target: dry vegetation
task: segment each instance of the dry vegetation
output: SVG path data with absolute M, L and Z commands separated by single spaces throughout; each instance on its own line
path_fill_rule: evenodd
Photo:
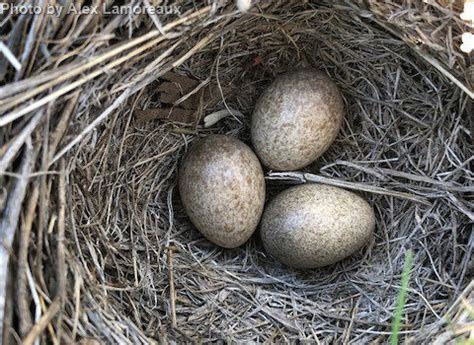
M 38 338 L 55 343 L 94 339 L 101 342 L 146 343 L 156 341 L 255 341 L 384 342 L 389 338 L 405 251 L 412 248 L 415 257 L 399 338 L 415 342 L 463 340 L 473 331 L 472 298 L 473 203 L 472 74 L 469 58 L 458 51 L 460 36 L 465 27 L 458 17 L 459 1 L 370 1 L 322 1 L 317 4 L 264 2 L 242 16 L 229 1 L 182 2 L 181 16 L 67 16 L 59 20 L 46 17 L 4 17 L 6 43 L 23 65 L 17 72 L 4 57 L 0 62 L 0 73 L 6 85 L 0 88 L 0 204 L 2 210 L 0 258 L 0 307 L 7 302 L 3 322 L 4 343 L 31 342 Z M 298 271 L 285 268 L 264 253 L 257 235 L 241 248 L 223 251 L 204 240 L 188 221 L 182 209 L 175 184 L 180 158 L 195 138 L 212 133 L 228 133 L 249 142 L 249 117 L 258 95 L 276 74 L 299 66 L 313 66 L 325 70 L 341 88 L 348 110 L 343 129 L 328 152 L 303 172 L 289 174 L 267 173 L 270 195 L 288 183 L 323 182 L 355 190 L 373 205 L 377 218 L 376 235 L 369 247 L 341 263 L 320 270 Z M 202 126 L 205 115 L 224 109 L 237 110 L 209 128 Z M 171 122 L 151 118 L 164 115 L 158 110 L 171 107 Z M 175 94 L 163 85 L 172 82 L 180 91 Z M 6 273 L 6 257 L 10 253 L 10 271 Z M 169 76 L 171 70 L 186 78 Z

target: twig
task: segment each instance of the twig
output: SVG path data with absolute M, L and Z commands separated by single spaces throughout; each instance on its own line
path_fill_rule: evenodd
M 41 286 L 44 286 L 43 267 L 43 254 L 45 231 L 47 224 L 49 212 L 49 208 L 48 207 L 50 198 L 49 189 L 48 176 L 45 174 L 39 177 L 40 183 L 39 200 L 41 200 L 38 209 L 38 220 L 36 230 L 36 254 L 34 258 L 34 269 Z M 48 160 L 49 124 L 50 113 L 49 110 L 46 114 L 46 121 L 43 126 L 42 135 L 42 148 L 40 157 L 40 167 L 41 171 L 48 171 L 47 160 Z
M 150 9 L 152 6 L 149 1 L 150 0 L 143 0 L 146 7 L 147 12 L 152 21 L 159 32 L 163 35 L 165 35 L 165 31 L 162 25 L 159 20 L 158 16 L 154 12 L 150 11 Z
M 10 344 L 12 337 L 16 336 L 14 324 L 15 325 L 13 318 L 14 314 L 14 303 L 6 303 L 5 308 L 1 311 L 3 314 L 3 334 L 0 334 L 0 344 Z M 13 283 L 12 280 L 7 280 L 6 285 L 6 301 L 10 301 L 14 299 Z M 13 272 L 12 271 L 9 267 L 9 272 Z
M 176 307 L 176 301 L 175 303 L 176 295 L 174 283 L 173 259 L 173 255 L 175 248 L 173 247 L 168 247 L 167 255 L 168 267 L 169 289 L 170 296 L 171 318 L 171 323 L 173 328 L 177 328 Z
M 460 81 L 451 73 L 445 68 L 442 65 L 439 61 L 428 55 L 424 53 L 419 49 L 411 45 L 414 50 L 423 58 L 429 63 L 437 69 L 457 86 L 473 100 L 474 100 L 474 91 L 470 90 L 465 84 Z
M 35 305 L 35 309 L 34 318 L 35 323 L 38 323 L 41 318 L 42 312 L 40 299 L 38 293 L 37 294 L 35 283 L 31 272 L 30 267 L 27 267 L 26 273 L 28 282 L 29 290 L 30 290 L 32 299 Z M 39 341 L 35 341 L 35 345 L 39 345 Z
M 18 309 L 20 336 L 23 337 L 32 326 L 32 322 L 30 308 L 30 299 L 27 293 L 26 284 L 28 265 L 28 252 L 32 225 L 34 220 L 39 197 L 39 185 L 35 184 L 29 200 L 24 221 L 21 227 L 21 233 L 18 256 L 18 268 L 16 284 L 16 302 Z
M 7 48 L 8 48 L 12 55 L 17 54 L 19 50 L 19 45 L 21 44 L 24 27 L 28 23 L 30 16 L 18 16 L 18 19 L 10 30 L 8 40 L 6 43 Z M 3 80 L 8 71 L 8 62 L 12 63 L 5 55 L 5 59 L 0 59 L 0 80 Z M 20 69 L 14 68 L 18 71 Z M 17 58 L 14 56 L 15 60 Z
M 456 196 L 451 193 L 447 193 L 449 198 L 456 207 L 461 210 L 464 214 L 468 216 L 471 221 L 474 221 L 474 212 L 467 206 L 462 203 Z
M 63 308 L 66 292 L 66 281 L 67 269 L 65 261 L 64 237 L 65 233 L 65 220 L 66 198 L 66 170 L 64 160 L 60 160 L 60 170 L 58 194 L 59 209 L 57 225 L 57 262 L 58 260 L 57 269 L 57 297 L 61 303 L 61 309 Z M 61 341 L 62 323 L 62 319 L 60 315 L 57 324 L 58 340 Z
M 74 291 L 74 314 L 72 332 L 72 339 L 75 340 L 77 333 L 77 331 L 79 320 L 81 306 L 80 304 L 81 298 L 80 293 L 81 295 L 81 286 L 83 282 L 82 276 L 79 273 L 78 275 L 75 271 L 74 278 L 75 276 Z
M 6 151 L 0 159 L 0 175 L 3 175 L 11 162 L 15 157 L 25 142 L 30 136 L 39 123 L 44 113 L 44 110 L 40 110 L 29 122 L 15 138 L 9 143 Z
M 27 71 L 29 63 L 35 60 L 36 48 L 39 41 L 37 37 L 42 25 L 46 13 L 45 8 L 47 1 L 43 0 L 37 1 L 37 6 L 41 8 L 40 14 L 34 16 L 28 35 L 27 35 L 21 58 L 22 64 L 22 68 L 16 73 L 15 80 L 19 80 L 24 76 Z M 32 59 L 29 58 L 32 57 Z
M 301 183 L 320 183 L 349 189 L 362 191 L 376 194 L 387 195 L 408 200 L 430 206 L 432 204 L 425 198 L 414 195 L 409 193 L 394 191 L 385 188 L 373 186 L 366 184 L 351 182 L 317 175 L 308 173 L 296 172 L 278 172 L 274 173 L 269 173 L 266 178 L 268 180 L 280 180 Z
M 57 148 L 63 137 L 68 127 L 70 118 L 77 103 L 79 98 L 80 92 L 78 91 L 73 94 L 64 107 L 62 111 L 61 117 L 56 127 L 50 136 L 49 141 L 49 146 L 48 151 L 49 157 L 48 161 L 51 161 L 55 153 Z
M 12 65 L 17 71 L 21 70 L 21 64 L 18 60 L 6 45 L 2 42 L 0 42 L 0 51 L 5 57 Z
M 59 298 L 55 298 L 47 310 L 42 316 L 38 322 L 34 325 L 30 331 L 23 340 L 23 345 L 32 345 L 35 341 L 38 336 L 40 336 L 43 331 L 50 323 L 53 318 L 59 311 L 61 307 L 61 302 Z
M 8 266 L 10 253 L 13 240 L 18 224 L 22 204 L 25 197 L 27 187 L 29 180 L 29 175 L 33 167 L 34 159 L 34 152 L 30 141 L 28 139 L 21 167 L 21 176 L 16 182 L 13 189 L 10 194 L 8 200 L 0 225 L 0 234 L 1 238 L 0 249 L 0 311 L 4 311 L 6 300 L 5 301 L 6 291 L 6 283 L 9 278 L 8 275 Z M 0 312 L 0 334 L 3 334 L 3 312 Z

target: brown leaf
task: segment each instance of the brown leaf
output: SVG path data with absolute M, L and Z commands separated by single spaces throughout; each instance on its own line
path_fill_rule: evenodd
M 160 100 L 165 103 L 173 103 L 178 100 L 181 96 L 180 91 L 177 87 L 177 86 L 172 83 L 168 82 L 163 82 L 163 83 L 159 85 L 157 91 L 161 92 Z
M 196 87 L 199 83 L 198 81 L 190 78 L 186 76 L 181 75 L 174 72 L 169 72 L 160 77 L 163 79 L 173 83 L 177 83 L 185 93 L 190 91 Z
M 183 97 L 189 93 L 199 85 L 199 82 L 193 79 L 178 74 L 173 72 L 168 72 L 161 78 L 167 81 L 161 83 L 158 87 L 157 91 L 160 92 L 160 98 L 162 102 L 175 105 L 178 100 Z M 197 93 L 192 95 L 185 100 L 179 103 L 179 107 L 186 109 L 196 109 L 198 105 L 199 97 L 199 93 Z
M 198 107 L 200 95 L 200 92 L 197 92 L 185 100 L 179 103 L 179 106 L 185 109 L 194 110 L 196 110 Z
M 139 109 L 135 110 L 135 116 L 141 121 L 161 120 L 165 120 L 173 122 L 179 122 L 184 123 L 191 124 L 195 123 L 196 119 L 195 115 L 195 111 L 190 109 L 185 109 L 177 107 L 172 108 L 160 108 L 141 110 Z
M 173 72 L 169 72 L 161 77 L 164 81 L 158 86 L 157 90 L 160 94 L 160 98 L 161 102 L 173 106 L 165 106 L 160 108 L 141 110 L 139 109 L 135 110 L 135 115 L 140 121 L 163 120 L 192 124 L 197 122 L 196 114 L 198 108 L 202 90 L 193 94 L 178 104 L 176 102 L 187 95 L 199 85 L 198 81 Z

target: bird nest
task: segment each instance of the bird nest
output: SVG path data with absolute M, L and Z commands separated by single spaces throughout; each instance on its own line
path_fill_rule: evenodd
M 89 13 L 63 11 L 58 15 L 3 14 L 4 55 L 0 61 L 0 76 L 5 84 L 0 90 L 0 205 L 2 212 L 0 258 L 0 312 L 4 343 L 43 341 L 49 343 L 145 343 L 174 341 L 285 342 L 384 342 L 397 337 L 408 342 L 448 342 L 468 338 L 473 329 L 472 308 L 472 204 L 472 98 L 473 72 L 468 56 L 459 50 L 461 35 L 467 26 L 459 18 L 463 3 L 452 0 L 406 1 L 266 2 L 256 3 L 244 14 L 231 1 L 179 1 L 158 7 L 162 12 L 141 11 L 113 14 L 114 1 L 96 1 L 91 5 L 107 5 Z M 310 66 L 325 71 L 340 88 L 347 109 L 342 129 L 329 150 L 312 165 L 299 172 L 266 172 L 269 196 L 291 184 L 319 182 L 349 189 L 364 197 L 376 210 L 376 234 L 369 245 L 346 260 L 323 269 L 300 271 L 284 267 L 264 252 L 257 232 L 245 245 L 233 250 L 218 248 L 203 238 L 186 217 L 175 185 L 180 159 L 195 139 L 214 133 L 232 135 L 249 143 L 249 119 L 258 96 L 277 74 L 296 68 Z M 413 264 L 405 270 L 409 287 L 402 289 L 402 275 L 406 252 L 413 252 Z M 153 5 L 147 1 L 123 1 L 121 5 L 130 9 Z M 398 309 L 400 317 L 398 332 L 391 329 Z M 406 301 L 397 297 L 405 290 Z

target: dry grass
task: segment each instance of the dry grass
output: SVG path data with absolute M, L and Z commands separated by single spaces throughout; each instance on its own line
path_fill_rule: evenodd
M 448 1 L 427 1 L 422 8 L 411 2 L 395 3 L 383 1 L 321 3 L 317 5 L 264 2 L 247 15 L 238 14 L 231 3 L 224 6 L 218 2 L 183 4 L 181 17 L 163 16 L 153 19 L 147 16 L 63 18 L 60 26 L 55 20 L 4 18 L 12 36 L 19 30 L 31 39 L 11 40 L 9 49 L 20 58 L 23 68 L 17 72 L 7 61 L 0 62 L 0 71 L 8 85 L 0 88 L 0 204 L 3 210 L 0 268 L 6 270 L 6 255 L 12 248 L 6 295 L 0 291 L 7 303 L 3 319 L 5 344 L 38 339 L 55 343 L 92 339 L 104 342 L 142 343 L 174 341 L 289 342 L 299 339 L 314 342 L 385 342 L 389 339 L 406 249 L 414 251 L 414 261 L 399 339 L 416 342 L 463 340 L 472 332 L 472 260 L 473 186 L 472 103 L 472 83 L 469 58 L 458 53 L 462 24 L 457 17 L 459 6 Z M 341 88 L 348 109 L 343 129 L 327 153 L 303 172 L 284 174 L 267 172 L 270 196 L 288 183 L 323 182 L 355 190 L 372 204 L 377 214 L 376 236 L 367 248 L 347 260 L 324 269 L 300 272 L 285 268 L 265 254 L 257 236 L 236 250 L 222 250 L 209 243 L 192 227 L 182 209 L 176 187 L 176 174 L 182 155 L 195 138 L 212 133 L 228 133 L 249 142 L 249 117 L 258 95 L 276 74 L 300 66 L 314 66 L 327 72 Z M 198 124 L 138 120 L 134 110 L 164 108 L 157 90 L 170 69 L 197 81 L 195 111 L 196 119 L 225 108 L 239 111 L 208 128 Z

